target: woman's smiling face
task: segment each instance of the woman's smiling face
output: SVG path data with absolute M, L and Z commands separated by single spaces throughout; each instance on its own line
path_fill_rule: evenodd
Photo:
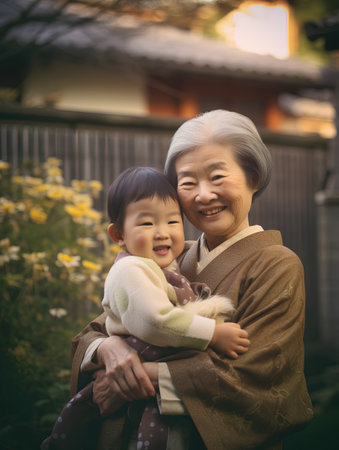
M 208 144 L 179 156 L 176 162 L 176 171 L 178 179 L 177 189 L 181 204 L 188 219 L 195 227 L 204 232 L 210 250 L 249 226 L 248 215 L 251 207 L 253 194 L 256 190 L 249 186 L 244 172 L 237 162 L 230 147 L 213 144 Z

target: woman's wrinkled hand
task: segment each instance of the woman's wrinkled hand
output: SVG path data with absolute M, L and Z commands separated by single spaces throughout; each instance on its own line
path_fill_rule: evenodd
M 106 375 L 105 369 L 102 369 L 95 372 L 93 376 L 94 377 L 93 392 L 93 400 L 99 408 L 101 416 L 107 416 L 112 414 L 118 410 L 122 406 L 126 403 L 124 399 L 113 391 L 109 379 Z
M 129 402 L 136 400 L 152 397 L 155 395 L 155 390 L 149 377 L 144 368 L 136 351 L 127 344 L 123 339 L 118 336 L 110 336 L 103 341 L 99 346 L 97 350 L 97 357 L 99 364 L 105 366 L 105 374 L 106 380 L 101 377 L 97 384 L 95 398 L 101 399 L 103 395 L 108 395 Z M 100 409 L 100 403 L 97 402 Z

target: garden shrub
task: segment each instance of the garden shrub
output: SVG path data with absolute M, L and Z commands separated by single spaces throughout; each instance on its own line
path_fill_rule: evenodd
M 39 443 L 50 430 L 60 410 L 69 397 L 70 359 L 70 343 L 73 336 L 82 329 L 85 324 L 101 312 L 101 300 L 105 275 L 113 262 L 118 248 L 109 242 L 102 213 L 93 208 L 93 202 L 102 188 L 101 183 L 96 181 L 73 180 L 71 186 L 64 185 L 61 161 L 55 158 L 51 158 L 38 167 L 28 162 L 17 172 L 13 174 L 8 163 L 0 160 L 0 276 L 1 298 L 0 326 L 1 334 L 0 344 L 1 356 L 0 395 L 1 401 L 0 448 L 20 449 L 39 448 Z

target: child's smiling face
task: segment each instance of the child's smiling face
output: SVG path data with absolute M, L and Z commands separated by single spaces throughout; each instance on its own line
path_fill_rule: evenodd
M 179 256 L 184 247 L 184 234 L 182 218 L 180 208 L 178 203 L 170 197 L 164 200 L 156 196 L 149 198 L 145 198 L 128 204 L 126 208 L 123 229 L 118 244 L 127 248 L 128 252 L 134 255 L 149 258 L 153 260 L 162 268 L 166 267 Z

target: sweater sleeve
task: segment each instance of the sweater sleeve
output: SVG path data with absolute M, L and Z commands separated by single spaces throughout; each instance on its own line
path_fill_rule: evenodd
M 173 305 L 168 298 L 170 287 L 160 267 L 150 259 L 131 256 L 121 260 L 112 267 L 106 280 L 103 306 L 107 314 L 106 327 L 109 334 L 124 333 L 131 334 L 151 344 L 159 346 L 186 347 L 202 350 L 206 349 L 213 335 L 215 327 L 215 321 L 183 310 Z

